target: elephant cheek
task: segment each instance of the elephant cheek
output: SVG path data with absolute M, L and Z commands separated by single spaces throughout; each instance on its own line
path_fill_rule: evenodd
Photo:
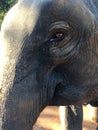
M 78 88 L 74 86 L 65 86 L 68 84 L 63 84 L 62 82 L 58 84 L 57 85 L 55 89 L 53 98 L 51 104 L 54 105 L 72 105 L 81 104 L 88 101 L 89 99 L 89 92 L 90 94 L 89 90 L 84 87 L 78 87 Z

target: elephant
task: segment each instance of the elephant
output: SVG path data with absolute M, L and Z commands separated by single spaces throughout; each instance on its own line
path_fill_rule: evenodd
M 79 106 L 92 100 L 98 97 L 98 12 L 98 1 L 92 0 L 20 0 L 10 9 L 5 17 L 1 27 L 0 40 L 0 130 L 32 130 L 32 127 L 36 121 L 40 113 L 47 105 L 68 106 L 70 105 Z

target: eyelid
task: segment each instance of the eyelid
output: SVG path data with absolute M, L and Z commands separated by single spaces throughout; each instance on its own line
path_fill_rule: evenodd
M 67 30 L 63 29 L 60 29 L 62 28 L 56 29 L 56 28 L 52 30 L 51 31 L 50 36 L 51 36 L 57 33 L 63 33 L 68 30 L 66 29 Z
M 66 22 L 62 21 L 58 21 L 56 22 L 51 24 L 49 28 L 49 31 L 53 30 L 54 28 L 59 29 L 59 28 L 64 29 L 68 28 L 69 26 L 70 25 Z
M 63 26 L 59 25 L 58 25 L 51 27 L 49 30 L 49 32 L 56 30 L 68 30 L 69 28 L 69 26 L 67 26 L 61 25 Z

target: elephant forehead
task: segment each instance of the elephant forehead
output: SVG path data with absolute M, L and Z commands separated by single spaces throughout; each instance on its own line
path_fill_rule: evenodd
M 38 26 L 42 24 L 42 23 L 48 26 L 49 26 L 49 24 L 55 21 L 65 21 L 72 22 L 70 23 L 74 25 L 72 26 L 79 25 L 85 25 L 86 28 L 92 25 L 92 19 L 93 19 L 90 14 L 90 13 L 87 8 L 86 8 L 81 0 L 77 1 L 78 0 L 71 1 L 73 0 L 28 0 L 30 1 L 24 0 L 20 0 L 16 6 L 13 6 L 15 7 L 11 9 L 6 17 L 6 22 L 3 22 L 4 27 L 7 28 L 7 25 L 14 26 L 12 27 L 18 29 L 19 27 L 18 32 L 22 32 L 26 33 L 27 32 L 30 34 L 33 30 L 37 23 L 40 22 L 40 24 L 36 26 Z M 20 35 L 21 38 L 21 33 Z M 77 24 L 78 23 L 80 24 Z
M 43 23 L 49 25 L 46 23 L 50 23 L 56 21 L 65 21 L 69 23 L 75 27 L 79 28 L 83 27 L 90 30 L 91 29 L 92 31 L 91 27 L 93 27 L 93 25 L 94 17 L 92 13 L 88 8 L 83 1 L 79 0 L 73 0 L 75 1 L 69 0 L 55 0 L 47 1 L 45 5 L 44 2 L 45 4 L 45 0 L 42 0 L 42 3 L 40 4 L 41 8 L 39 17 L 41 18 L 40 21 L 42 20 Z
M 84 5 L 83 1 L 79 0 L 73 0 L 75 1 L 69 0 L 29 0 L 31 1 L 25 0 L 20 0 L 18 3 L 18 4 L 20 8 L 24 8 L 25 6 L 26 10 L 28 7 L 29 11 L 28 12 L 26 11 L 25 13 L 29 13 L 36 10 L 40 10 L 40 14 L 41 14 L 41 10 L 43 10 L 47 12 L 47 10 L 50 11 L 51 14 L 58 16 L 65 17 L 69 17 L 69 15 L 74 14 L 77 16 L 77 15 L 81 17 L 82 14 L 83 16 L 83 12 L 85 14 L 87 10 L 87 9 Z M 45 12 L 42 14 L 45 15 Z

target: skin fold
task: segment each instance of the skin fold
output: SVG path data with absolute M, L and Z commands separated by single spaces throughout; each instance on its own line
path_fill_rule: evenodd
M 74 105 L 74 110 L 76 106 L 81 106 L 82 103 L 88 102 L 98 97 L 98 32 L 98 21 L 98 2 L 94 0 L 28 0 L 19 0 L 17 4 L 8 12 L 3 22 L 1 27 L 0 40 L 0 130 L 31 130 L 41 111 L 48 105 L 68 105 Z M 69 109 L 71 114 L 70 107 Z M 78 128 L 75 130 L 79 130 Z

